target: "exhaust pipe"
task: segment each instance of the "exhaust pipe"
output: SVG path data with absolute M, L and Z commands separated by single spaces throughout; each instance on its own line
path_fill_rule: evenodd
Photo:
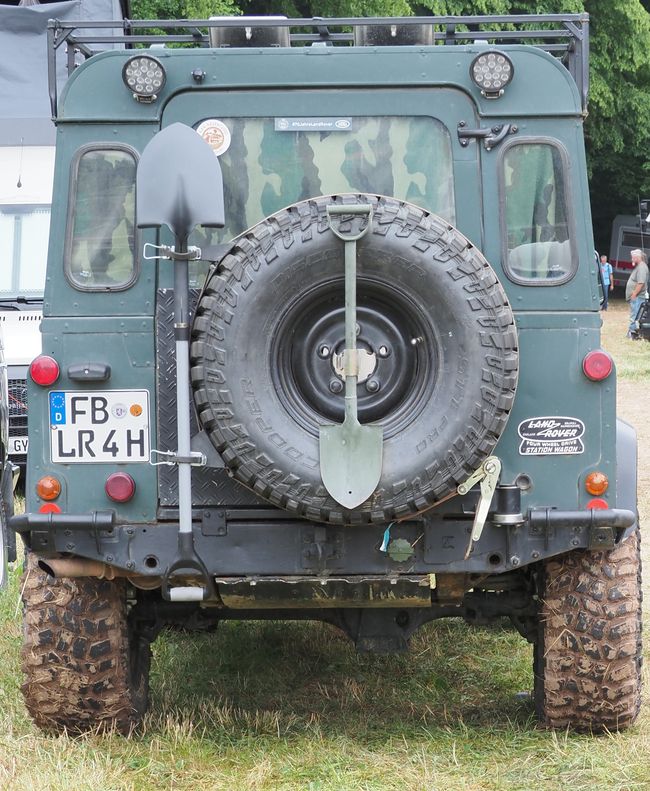
M 134 587 L 144 590 L 152 590 L 161 586 L 161 580 L 159 576 L 152 576 L 128 574 L 123 570 L 95 560 L 79 558 L 55 558 L 51 559 L 40 559 L 37 564 L 42 571 L 55 578 L 76 578 L 91 577 L 99 579 L 112 580 L 119 578 L 126 578 Z
M 55 558 L 51 559 L 42 559 L 37 562 L 40 569 L 55 578 L 62 577 L 72 578 L 85 577 L 95 577 L 101 579 L 112 580 L 119 576 L 125 576 L 122 571 L 106 564 L 98 561 L 87 559 L 68 559 Z

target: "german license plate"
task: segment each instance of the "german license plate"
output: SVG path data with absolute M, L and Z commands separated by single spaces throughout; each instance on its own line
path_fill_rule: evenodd
M 96 392 L 50 391 L 49 396 L 51 435 L 51 457 L 53 462 L 69 463 L 148 462 L 150 445 L 149 428 L 149 393 L 145 390 L 116 390 Z
M 24 435 L 19 437 L 10 437 L 9 444 L 9 453 L 13 456 L 21 456 L 27 454 L 28 446 L 28 438 Z

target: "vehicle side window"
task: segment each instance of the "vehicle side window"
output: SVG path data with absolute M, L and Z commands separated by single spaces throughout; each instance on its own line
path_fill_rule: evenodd
M 136 160 L 133 151 L 116 148 L 94 148 L 82 150 L 73 163 L 71 185 L 71 198 L 66 237 L 65 266 L 66 274 L 75 287 L 85 290 L 99 290 L 122 289 L 132 284 L 135 278 L 135 192 Z
M 27 296 L 42 297 L 46 266 L 50 218 L 50 207 L 45 205 L 6 205 L 0 207 L 0 260 L 4 261 L 0 273 L 0 296 L 15 296 L 19 294 Z
M 515 281 L 549 285 L 549 281 L 562 282 L 569 278 L 575 269 L 574 257 L 570 237 L 564 156 L 555 144 L 534 142 L 511 145 L 503 154 L 501 175 L 504 240 L 505 244 L 504 267 L 508 275 Z

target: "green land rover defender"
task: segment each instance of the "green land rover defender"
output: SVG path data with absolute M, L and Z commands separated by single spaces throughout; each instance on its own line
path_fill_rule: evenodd
M 208 628 L 225 619 L 316 619 L 340 628 L 361 651 L 403 651 L 417 628 L 435 618 L 461 617 L 471 624 L 507 617 L 534 648 L 534 707 L 543 725 L 590 731 L 622 728 L 633 722 L 640 706 L 640 568 L 634 431 L 616 417 L 615 366 L 600 346 L 599 286 L 593 247 L 583 135 L 588 93 L 588 17 L 584 15 L 346 19 L 225 18 L 170 22 L 50 23 L 50 91 L 57 133 L 52 219 L 42 325 L 43 353 L 29 367 L 29 456 L 25 513 L 9 520 L 25 542 L 23 692 L 32 718 L 45 730 L 133 729 L 147 709 L 150 644 L 165 625 Z M 66 48 L 70 77 L 59 92 L 56 67 Z M 121 45 L 96 54 L 93 41 Z

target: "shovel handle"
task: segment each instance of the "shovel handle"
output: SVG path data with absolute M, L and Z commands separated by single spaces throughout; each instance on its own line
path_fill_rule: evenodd
M 365 204 L 344 205 L 338 204 L 326 206 L 330 228 L 335 235 L 344 242 L 360 240 L 368 231 L 371 225 L 372 217 L 372 206 Z M 332 216 L 351 216 L 349 215 L 359 216 L 357 215 L 367 215 L 367 222 L 361 230 L 356 234 L 346 234 L 335 228 L 332 223 Z
M 167 568 L 161 579 L 161 591 L 163 598 L 169 601 L 178 600 L 205 600 L 215 595 L 214 582 L 203 562 L 198 556 L 195 551 L 192 533 L 179 532 L 178 541 L 178 552 L 176 558 Z M 174 586 L 171 579 L 180 572 L 196 572 L 203 582 L 202 586 L 191 590 L 185 586 Z M 183 598 L 190 595 L 189 599 Z
M 357 387 L 358 363 L 356 359 L 352 365 L 349 357 L 356 354 L 356 242 L 366 234 L 371 227 L 372 219 L 372 207 L 368 204 L 355 204 L 351 205 L 335 204 L 326 207 L 330 228 L 335 235 L 345 243 L 345 351 L 347 360 L 345 374 L 345 422 L 358 423 L 357 410 Z M 332 223 L 332 216 L 365 216 L 368 220 L 358 233 L 346 234 L 335 228 Z

